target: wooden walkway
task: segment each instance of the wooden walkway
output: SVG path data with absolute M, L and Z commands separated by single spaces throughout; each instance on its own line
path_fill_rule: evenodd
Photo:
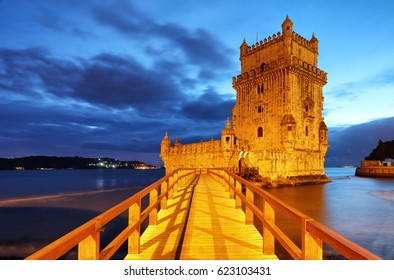
M 241 260 L 254 259 L 277 259 L 276 255 L 262 255 L 262 236 L 253 225 L 245 225 L 245 215 L 243 211 L 234 207 L 235 203 L 233 199 L 229 199 L 229 195 L 220 184 L 207 174 L 201 174 L 198 183 L 180 187 L 172 200 L 168 201 L 169 205 L 167 209 L 159 211 L 158 226 L 149 226 L 141 236 L 141 254 L 129 255 L 124 259 L 170 259 L 217 260 L 237 259 Z

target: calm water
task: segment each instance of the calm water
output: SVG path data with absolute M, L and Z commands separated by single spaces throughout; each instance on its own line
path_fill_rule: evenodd
M 385 259 L 394 259 L 394 179 L 378 179 L 354 177 L 354 168 L 327 168 L 326 173 L 332 179 L 332 183 L 270 189 L 269 191 L 289 204 L 360 245 Z M 58 194 L 65 194 L 80 193 L 113 189 L 126 189 L 133 186 L 146 186 L 160 178 L 164 175 L 164 169 L 159 170 L 64 170 L 42 171 L 0 171 L 0 202 L 16 198 L 37 197 Z M 26 229 L 27 220 L 25 216 L 29 213 L 32 226 L 39 224 L 43 227 L 47 226 L 48 220 L 57 221 L 59 229 L 66 221 L 57 217 L 75 219 L 75 224 L 81 223 L 81 215 L 86 213 L 86 219 L 93 217 L 98 213 L 82 212 L 84 205 L 80 206 L 78 211 L 69 209 L 65 201 L 57 211 L 55 216 L 54 208 L 50 208 L 12 207 L 0 207 L 0 230 L 0 251 L 5 249 L 1 246 L 7 239 L 7 244 L 16 243 L 29 237 L 42 234 L 38 229 Z M 291 224 L 287 225 L 282 221 L 286 232 L 299 232 Z M 99 209 L 104 203 L 100 201 L 94 211 L 103 211 L 107 209 Z M 101 200 L 111 200 L 110 194 L 103 194 Z M 44 221 L 38 220 L 40 216 L 48 215 L 53 212 L 51 217 L 45 216 Z M 24 224 L 24 228 L 14 220 L 19 218 Z M 59 232 L 60 236 L 72 228 Z M 278 215 L 278 222 L 285 220 Z M 67 224 L 72 223 L 67 220 Z
M 297 209 L 301 211 L 358 244 L 385 259 L 394 259 L 394 179 L 363 178 L 354 176 L 355 168 L 326 168 L 326 175 L 332 179 L 331 183 L 279 188 L 268 190 L 273 194 Z M 289 225 L 289 231 L 294 230 Z
M 154 182 L 164 176 L 165 170 L 163 169 L 142 170 L 128 169 L 98 169 L 96 170 L 46 170 L 6 171 L 0 171 L 0 201 L 6 199 L 31 197 L 58 194 L 64 194 L 77 192 L 98 191 L 112 189 L 124 188 L 138 186 L 146 186 Z

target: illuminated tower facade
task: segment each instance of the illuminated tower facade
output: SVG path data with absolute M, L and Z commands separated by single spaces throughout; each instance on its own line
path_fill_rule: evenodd
M 282 25 L 282 31 L 250 46 L 244 40 L 240 48 L 241 73 L 233 79 L 233 87 L 236 92 L 236 103 L 232 111 L 232 123 L 228 120 L 222 132 L 221 140 L 182 145 L 178 141 L 173 145 L 166 134 L 162 142 L 161 155 L 167 172 L 179 167 L 205 168 L 216 167 L 249 167 L 258 168 L 260 175 L 270 182 L 284 184 L 328 181 L 324 169 L 324 159 L 328 146 L 328 131 L 322 115 L 324 98 L 322 90 L 327 81 L 327 73 L 317 68 L 318 56 L 318 39 L 313 35 L 309 41 L 293 31 L 293 23 L 287 16 Z
M 241 73 L 233 79 L 233 87 L 236 91 L 236 103 L 232 112 L 233 126 L 241 154 L 245 155 L 238 164 L 251 167 L 258 167 L 261 175 L 272 179 L 283 178 L 297 180 L 324 179 L 324 159 L 328 146 L 327 128 L 322 115 L 324 98 L 322 89 L 327 81 L 327 74 L 317 67 L 318 55 L 318 40 L 314 35 L 308 40 L 293 32 L 293 23 L 287 16 L 282 25 L 282 33 L 275 34 L 251 46 L 244 41 L 240 48 Z

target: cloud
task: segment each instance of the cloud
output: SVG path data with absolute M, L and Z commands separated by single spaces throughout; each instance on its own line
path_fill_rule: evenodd
M 88 38 L 94 36 L 91 32 L 82 28 L 80 24 L 77 24 L 81 21 L 76 21 L 76 14 L 75 10 L 65 14 L 64 10 L 59 10 L 66 7 L 63 5 L 59 8 L 55 6 L 48 6 L 47 3 L 41 3 L 40 6 L 39 14 L 37 17 L 36 21 L 42 26 L 57 33 L 68 34 L 79 37 L 84 38 Z M 70 18 L 70 14 L 72 14 L 72 18 Z M 60 1 L 57 1 L 58 6 Z
M 232 95 L 219 91 L 217 84 L 227 82 L 231 87 L 232 51 L 205 29 L 189 29 L 177 23 L 159 21 L 138 10 L 128 1 L 117 1 L 112 4 L 101 4 L 92 9 L 92 2 L 78 9 L 76 13 L 85 17 L 75 21 L 76 15 L 69 19 L 60 12 L 72 9 L 68 1 L 62 1 L 57 5 L 47 6 L 41 1 L 30 16 L 34 18 L 34 27 L 45 27 L 46 33 L 62 41 L 54 44 L 58 49 L 51 49 L 52 41 L 46 47 L 31 44 L 29 48 L 0 48 L 0 143 L 3 154 L 21 156 L 28 154 L 93 155 L 101 156 L 101 152 L 128 155 L 135 153 L 157 154 L 165 131 L 169 131 L 171 137 L 179 136 L 184 143 L 209 139 L 213 136 L 218 137 L 225 124 L 225 119 L 230 116 L 234 101 Z M 100 41 L 101 36 L 106 36 L 103 27 L 112 31 L 111 37 L 130 46 L 126 51 L 115 52 Z M 92 39 L 103 46 L 88 52 L 66 54 L 71 50 L 77 50 L 73 46 L 88 43 Z M 98 28 L 91 31 L 92 24 Z
M 22 50 L 0 49 L 0 95 L 2 99 L 0 106 L 1 143 L 3 148 L 13 155 L 19 155 L 30 150 L 31 154 L 60 151 L 67 153 L 82 154 L 84 150 L 94 151 L 133 152 L 158 153 L 161 140 L 166 130 L 185 139 L 195 139 L 203 136 L 207 138 L 219 133 L 223 127 L 225 118 L 231 114 L 232 101 L 231 96 L 219 94 L 210 88 L 200 96 L 187 94 L 183 89 L 185 83 L 187 88 L 194 88 L 187 82 L 188 78 L 180 76 L 178 80 L 172 79 L 178 74 L 174 63 L 159 62 L 154 69 L 145 68 L 132 57 L 102 53 L 91 58 L 65 59 L 56 58 L 45 48 L 32 48 Z M 200 132 L 203 127 L 205 132 Z
M 364 157 L 369 155 L 372 150 L 376 147 L 379 139 L 386 141 L 394 139 L 394 133 L 393 129 L 394 125 L 394 117 L 389 118 L 379 119 L 370 122 L 351 126 L 346 128 L 337 128 L 329 129 L 329 142 L 330 146 L 326 156 L 326 166 L 358 165 L 360 161 L 364 159 Z
M 80 98 L 90 102 L 121 108 L 130 106 L 141 111 L 152 110 L 152 107 L 161 108 L 165 107 L 169 108 L 182 97 L 181 91 L 169 77 L 163 78 L 159 77 L 165 77 L 165 73 L 155 69 L 146 69 L 133 59 L 129 58 L 127 59 L 108 54 L 102 54 L 93 58 L 85 63 L 85 67 L 80 79 L 76 82 L 73 94 L 76 98 Z
M 196 85 L 187 83 L 188 76 L 180 76 L 175 62 L 158 61 L 152 69 L 144 67 L 132 57 L 103 53 L 90 58 L 62 59 L 53 57 L 49 51 L 43 48 L 31 48 L 23 50 L 0 49 L 0 108 L 0 142 L 3 150 L 15 155 L 45 153 L 64 153 L 74 155 L 94 154 L 100 156 L 104 153 L 126 155 L 137 153 L 158 154 L 161 140 L 167 129 L 172 139 L 179 136 L 182 143 L 196 142 L 202 139 L 207 142 L 213 135 L 217 140 L 225 124 L 225 119 L 231 115 L 231 109 L 234 104 L 233 95 L 219 93 L 207 84 L 205 91 L 196 95 L 185 93 L 184 88 L 191 89 Z M 385 141 L 393 139 L 394 118 L 386 118 L 344 128 L 332 128 L 329 132 L 330 147 L 326 159 L 326 166 L 356 165 L 374 148 L 379 139 Z M 167 79 L 158 79 L 166 74 Z
M 211 90 L 207 90 L 205 93 L 199 96 L 194 100 L 185 103 L 185 104 L 182 108 L 181 113 L 187 117 L 191 119 L 208 121 L 212 121 L 216 122 L 221 120 L 224 121 L 223 116 L 231 117 L 231 110 L 235 104 L 235 100 L 232 95 L 221 95 Z
M 155 49 L 152 44 L 157 48 L 160 42 L 167 42 L 160 49 L 161 54 L 165 53 L 170 54 L 172 58 L 178 58 L 181 53 L 183 62 L 198 67 L 198 77 L 202 79 L 206 79 L 210 80 L 215 78 L 223 72 L 223 70 L 228 71 L 233 62 L 230 58 L 233 52 L 219 41 L 210 33 L 204 29 L 190 30 L 172 22 L 159 22 L 136 9 L 130 2 L 122 1 L 118 1 L 110 6 L 103 5 L 97 6 L 94 10 L 94 16 L 98 22 L 115 30 L 131 39 L 138 41 L 141 46 L 145 46 L 147 53 Z

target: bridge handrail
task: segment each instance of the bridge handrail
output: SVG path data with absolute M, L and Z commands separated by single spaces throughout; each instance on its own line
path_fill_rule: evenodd
M 254 216 L 261 221 L 263 225 L 263 253 L 274 254 L 275 248 L 275 239 L 279 242 L 290 255 L 295 259 L 323 259 L 323 242 L 327 244 L 348 259 L 355 259 L 360 260 L 364 259 L 373 260 L 379 260 L 381 258 L 339 234 L 291 206 L 264 190 L 256 186 L 228 170 L 219 168 L 213 168 L 208 170 L 208 172 L 215 175 L 222 180 L 223 184 L 227 185 L 230 193 L 230 197 L 235 199 L 237 207 L 241 207 L 241 203 L 236 201 L 241 199 L 245 206 L 245 224 L 253 223 Z M 300 225 L 301 229 L 301 236 L 302 248 L 299 248 L 275 223 L 275 210 L 285 215 L 293 221 Z M 263 209 L 261 209 L 254 204 L 254 197 L 255 193 L 263 199 Z M 242 187 L 245 187 L 245 196 L 242 191 Z
M 26 258 L 26 260 L 40 260 L 58 259 L 73 248 L 78 245 L 78 259 L 110 259 L 112 256 L 127 239 L 129 239 L 128 253 L 139 253 L 140 225 L 149 215 L 149 224 L 157 224 L 157 211 L 160 203 L 161 209 L 166 209 L 167 205 L 167 199 L 172 199 L 173 194 L 176 190 L 177 184 L 183 183 L 196 173 L 196 169 L 183 169 L 175 170 L 132 196 L 85 223 L 36 252 Z M 129 225 L 119 234 L 100 252 L 100 233 L 104 230 L 104 226 L 118 216 L 129 209 Z M 149 194 L 149 205 L 141 212 L 141 200 Z M 160 195 L 158 193 L 161 186 Z

